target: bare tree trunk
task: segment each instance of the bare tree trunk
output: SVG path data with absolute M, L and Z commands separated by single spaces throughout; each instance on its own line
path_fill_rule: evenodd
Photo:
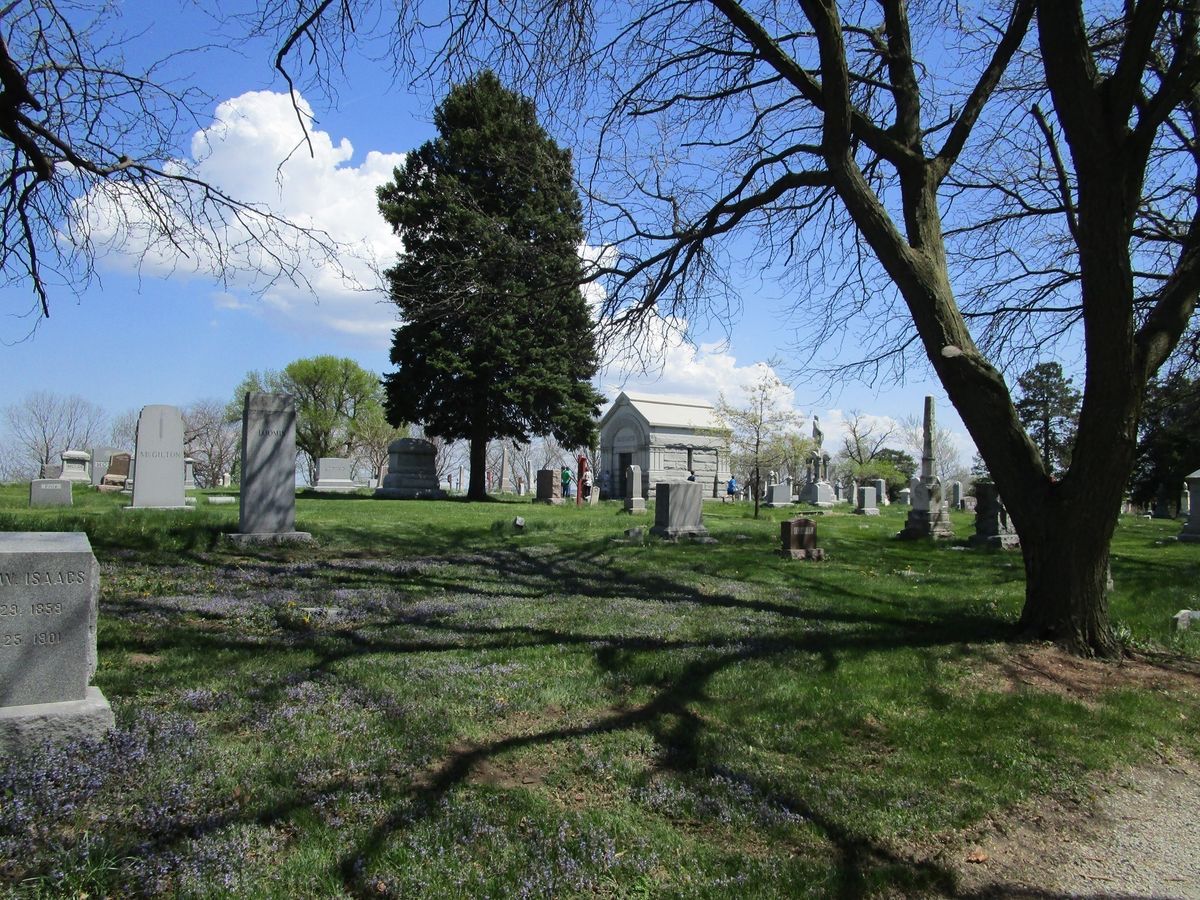
M 470 440 L 470 468 L 469 485 L 467 495 L 468 500 L 487 500 L 486 481 L 488 437 L 477 432 Z

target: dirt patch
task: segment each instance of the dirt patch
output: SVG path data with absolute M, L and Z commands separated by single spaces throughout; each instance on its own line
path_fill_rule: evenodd
M 1090 660 L 1072 656 L 1051 644 L 1007 647 L 990 652 L 966 680 L 965 687 L 974 690 L 997 690 L 1008 693 L 1031 688 L 1071 699 L 1090 706 L 1095 705 L 1103 694 L 1114 689 L 1132 688 L 1200 693 L 1200 669 L 1189 661 L 1143 656 L 1117 661 Z
M 142 653 L 138 652 L 128 654 L 127 663 L 132 666 L 151 666 L 159 664 L 163 658 L 159 655 Z
M 962 890 L 960 896 L 1021 898 L 1080 897 L 1200 898 L 1200 763 L 1182 758 L 1167 764 L 1126 770 L 1106 778 L 1093 802 L 1079 805 L 1053 798 L 1032 802 L 966 836 L 964 843 L 945 848 L 940 862 L 960 874 Z

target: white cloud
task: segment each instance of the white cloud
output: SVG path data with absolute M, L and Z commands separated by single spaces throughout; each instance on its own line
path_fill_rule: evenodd
M 369 151 L 358 165 L 351 164 L 354 154 L 352 144 L 313 127 L 309 131 L 310 148 L 303 140 L 291 100 L 285 93 L 250 92 L 218 104 L 212 125 L 195 133 L 191 146 L 195 174 L 234 198 L 269 208 L 275 214 L 322 231 L 353 251 L 333 263 L 302 249 L 298 274 L 311 285 L 311 290 L 280 282 L 266 290 L 260 302 L 249 295 L 264 282 L 259 270 L 272 266 L 256 248 L 235 249 L 229 260 L 218 260 L 209 247 L 189 247 L 189 257 L 183 258 L 171 248 L 147 248 L 135 218 L 124 227 L 113 205 L 121 198 L 93 196 L 88 223 L 96 240 L 116 244 L 126 265 L 138 263 L 144 272 L 166 276 L 194 275 L 208 277 L 224 264 L 229 289 L 214 296 L 214 305 L 223 310 L 248 312 L 286 329 L 308 334 L 327 333 L 372 346 L 387 347 L 395 321 L 394 309 L 377 289 L 379 268 L 389 266 L 402 245 L 378 212 L 375 191 L 403 161 L 403 154 Z M 241 232 L 235 227 L 228 232 L 234 243 Z M 311 121 L 311 111 L 301 99 L 302 109 Z

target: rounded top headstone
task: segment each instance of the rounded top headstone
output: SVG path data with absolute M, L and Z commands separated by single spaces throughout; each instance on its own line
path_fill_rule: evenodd
M 401 438 L 392 442 L 388 448 L 389 453 L 396 453 L 419 454 L 427 453 L 431 454 L 435 453 L 435 449 L 432 443 L 426 439 L 418 438 Z

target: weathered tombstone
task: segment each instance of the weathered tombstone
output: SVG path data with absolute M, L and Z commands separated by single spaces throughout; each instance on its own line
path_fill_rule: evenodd
M 142 409 L 138 420 L 135 452 L 136 472 L 131 509 L 166 508 L 186 508 L 184 500 L 184 431 L 182 415 L 176 407 L 165 405 L 148 405 Z
M 933 396 L 926 396 L 924 401 L 923 448 L 920 479 L 914 478 L 910 483 L 910 497 L 911 507 L 903 530 L 897 535 L 902 539 L 930 538 L 954 538 L 953 526 L 947 513 L 944 492 L 938 489 L 938 480 L 934 473 L 933 437 L 935 428 L 935 405 Z M 935 502 L 935 489 L 938 493 Z
M 952 509 L 956 510 L 960 510 L 964 509 L 963 502 L 963 487 L 961 481 L 955 481 L 950 483 L 950 504 Z
M 768 484 L 767 495 L 767 499 L 764 505 L 769 508 L 780 508 L 787 507 L 792 505 L 790 484 Z
M 854 514 L 869 516 L 876 516 L 881 515 L 876 504 L 876 490 L 874 486 L 863 486 L 858 488 L 857 493 L 857 504 Z
M 353 465 L 351 460 L 345 458 L 323 457 L 318 459 L 317 478 L 314 489 L 320 492 L 331 492 L 342 493 L 355 491 L 357 487 L 352 478 L 352 471 Z
M 824 560 L 824 550 L 816 546 L 816 524 L 813 519 L 801 517 L 781 522 L 781 547 L 779 554 L 785 558 L 815 560 Z
M 626 468 L 624 508 L 625 512 L 633 514 L 641 514 L 647 511 L 646 503 L 643 494 L 643 483 L 641 467 L 637 465 L 631 465 Z
M 996 486 L 989 482 L 975 482 L 976 503 L 975 512 L 975 534 L 968 540 L 971 545 L 998 547 L 1004 549 L 1016 549 L 1019 545 L 1019 538 L 1009 519 L 1001 501 Z
M 891 505 L 887 495 L 887 483 L 885 479 L 879 478 L 873 480 L 870 485 L 875 488 L 876 494 L 876 502 L 877 506 Z
M 91 479 L 90 469 L 91 455 L 85 451 L 75 450 L 66 450 L 61 453 L 62 468 L 60 478 L 73 482 L 90 483 Z
M 436 466 L 436 449 L 430 441 L 419 438 L 400 438 L 389 445 L 389 469 L 381 487 L 374 492 L 374 497 L 381 499 L 441 499 L 446 496 L 439 483 Z
M 122 452 L 120 448 L 106 447 L 93 447 L 90 451 L 91 458 L 90 479 L 92 486 L 99 486 L 108 471 L 109 464 L 113 455 Z
M 651 529 L 651 534 L 671 539 L 682 537 L 706 537 L 709 533 L 702 523 L 702 490 L 699 482 L 661 482 L 656 485 L 655 525 Z
M 89 684 L 97 665 L 96 632 L 100 573 L 85 533 L 41 532 L 0 532 L 0 752 L 12 754 L 38 749 L 45 741 L 65 741 L 81 737 L 99 737 L 114 727 L 113 711 L 99 689 Z
M 308 542 L 313 539 L 309 533 L 295 531 L 295 443 L 296 413 L 294 397 L 286 394 L 251 392 L 246 395 L 243 414 L 241 448 L 241 478 L 238 533 L 226 535 L 235 544 Z
M 195 460 L 190 456 L 184 458 L 184 490 L 194 490 L 196 487 L 194 476 L 194 466 Z
M 1172 618 L 1175 624 L 1175 631 L 1181 631 L 1188 630 L 1193 620 L 1200 622 L 1200 611 L 1193 610 L 1181 609 Z
M 1185 482 L 1181 495 L 1179 509 L 1181 518 L 1190 515 L 1191 503 L 1191 493 Z
M 1200 542 L 1200 503 L 1191 504 L 1188 518 L 1178 538 L 1181 542 Z M 1191 494 L 1195 495 L 1200 489 L 1200 470 L 1197 470 L 1186 476 L 1186 484 Z
M 72 488 L 74 482 L 64 479 L 37 479 L 30 482 L 30 495 L 29 504 L 30 508 L 49 507 L 69 507 L 73 505 Z
M 560 472 L 555 469 L 539 469 L 537 473 L 535 502 L 557 505 L 562 504 Z
M 116 492 L 124 490 L 131 476 L 131 454 L 118 452 L 113 454 L 109 458 L 107 468 L 102 477 L 97 489 L 103 492 Z
M 910 488 L 904 488 L 897 492 L 897 505 L 905 506 L 909 505 L 912 492 Z
M 62 469 L 61 465 L 42 464 L 39 469 L 39 479 L 57 479 L 61 477 Z

